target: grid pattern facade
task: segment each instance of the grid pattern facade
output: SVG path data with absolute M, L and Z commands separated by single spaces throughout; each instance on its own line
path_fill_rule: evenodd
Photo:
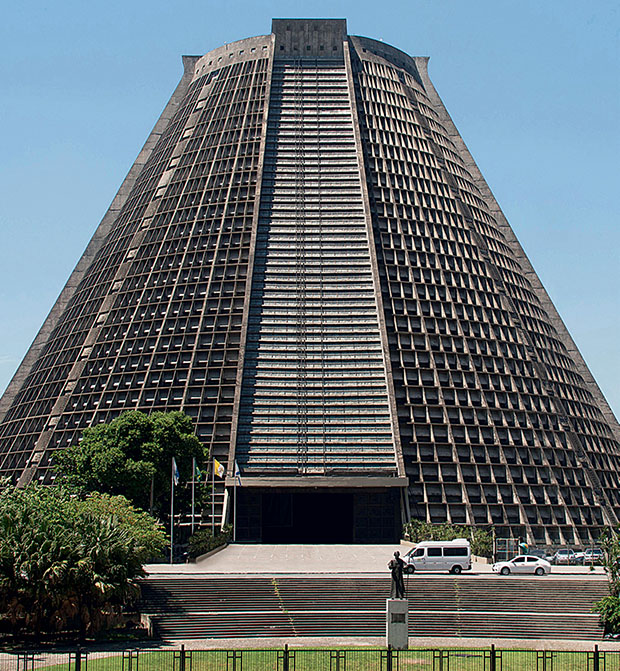
M 275 61 L 272 77 L 269 120 L 263 178 L 236 453 L 244 473 L 349 473 L 353 474 L 396 473 L 396 463 L 385 373 L 346 72 L 343 62 Z
M 614 519 L 617 492 L 613 486 L 605 493 L 600 483 L 612 483 L 618 463 L 618 445 L 536 295 L 519 261 L 498 227 L 425 90 L 416 68 L 397 67 L 395 57 L 360 39 L 354 69 L 364 153 L 389 338 L 403 452 L 410 483 L 411 515 L 434 522 L 494 524 L 499 533 L 510 531 L 539 543 L 586 543 L 596 539 L 603 524 Z
M 185 410 L 193 419 L 206 451 L 229 468 L 236 458 L 244 475 L 273 482 L 279 476 L 302 478 L 308 488 L 320 476 L 323 488 L 332 476 L 368 477 L 368 495 L 386 511 L 399 496 L 383 490 L 409 482 L 401 497 L 402 517 L 488 526 L 540 543 L 587 543 L 620 517 L 620 429 L 427 77 L 426 62 L 374 40 L 346 36 L 342 20 L 275 20 L 273 34 L 226 45 L 201 57 L 187 57 L 185 75 L 81 262 L 0 405 L 0 474 L 22 480 L 53 481 L 53 451 L 76 442 L 84 427 L 112 419 L 125 410 Z M 217 491 L 217 511 L 225 520 L 224 485 Z
M 253 224 L 267 76 L 267 59 L 259 58 L 216 67 L 194 77 L 167 128 L 147 161 L 112 230 L 66 309 L 45 350 L 2 424 L 3 473 L 11 476 L 36 463 L 38 477 L 49 481 L 53 473 L 47 468 L 54 451 L 76 441 L 85 426 L 112 419 L 125 410 L 162 411 L 182 409 L 194 419 L 197 434 L 209 452 L 225 462 L 228 456 L 250 244 Z M 31 445 L 39 437 L 35 453 Z

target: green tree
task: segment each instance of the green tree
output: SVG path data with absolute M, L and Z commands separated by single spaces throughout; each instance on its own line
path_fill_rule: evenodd
M 114 496 L 94 492 L 86 497 L 83 501 L 78 501 L 74 503 L 83 516 L 92 519 L 114 519 L 117 526 L 131 536 L 132 550 L 131 559 L 133 563 L 131 570 L 137 573 L 142 565 L 162 553 L 167 548 L 168 542 L 160 524 L 155 521 L 151 515 L 132 506 L 127 499 L 121 496 Z
M 605 553 L 604 568 L 608 577 L 609 595 L 598 601 L 593 605 L 593 610 L 600 614 L 601 621 L 607 633 L 620 633 L 620 528 L 604 529 L 598 542 Z
M 151 510 L 151 487 L 155 494 L 152 511 L 165 513 L 169 504 L 171 481 L 171 458 L 175 458 L 183 481 L 187 482 L 191 477 L 192 459 L 196 458 L 199 465 L 205 458 L 203 447 L 194 433 L 191 418 L 180 412 L 155 412 L 149 415 L 136 411 L 128 411 L 111 422 L 85 429 L 79 443 L 57 453 L 53 461 L 61 482 L 81 493 L 97 491 L 104 493 L 122 495 L 144 510 Z M 190 495 L 186 488 L 179 488 L 175 493 L 180 505 L 186 505 Z M 206 486 L 198 486 L 196 492 L 200 504 L 206 495 Z
M 7 486 L 0 494 L 0 610 L 16 631 L 22 628 L 38 636 L 42 631 L 79 630 L 81 635 L 104 628 L 139 593 L 136 579 L 143 574 L 142 562 L 161 553 L 167 542 L 165 534 L 156 521 L 145 513 L 137 510 L 124 498 L 97 494 L 82 500 L 61 487 L 43 487 L 35 484 L 22 489 Z
M 599 539 L 599 544 L 604 553 L 604 569 L 608 576 L 609 587 L 610 595 L 614 597 L 620 597 L 620 528 L 604 528 Z

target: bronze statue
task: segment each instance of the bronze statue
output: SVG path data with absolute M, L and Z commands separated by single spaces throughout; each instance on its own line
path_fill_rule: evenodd
M 405 590 L 403 574 L 405 563 L 400 557 L 399 551 L 394 551 L 394 559 L 390 560 L 388 567 L 391 571 L 392 578 L 391 587 L 391 598 L 395 598 L 400 599 L 405 598 Z

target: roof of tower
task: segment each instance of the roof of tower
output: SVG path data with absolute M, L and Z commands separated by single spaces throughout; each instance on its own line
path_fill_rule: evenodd
M 343 44 L 347 36 L 347 30 L 346 19 L 281 19 L 273 18 L 272 23 L 272 32 L 275 37 L 275 51 L 276 57 L 298 59 L 302 58 L 323 59 L 341 58 L 343 54 Z

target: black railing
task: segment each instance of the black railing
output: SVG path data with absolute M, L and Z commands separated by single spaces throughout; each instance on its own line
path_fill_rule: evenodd
M 323 648 L 237 649 L 191 650 L 182 646 L 177 649 L 143 649 L 98 651 L 89 651 L 78 648 L 68 652 L 26 651 L 16 652 L 0 652 L 0 671 L 406 671 L 417 669 L 432 671 L 620 671 L 620 651 L 600 650 L 596 644 L 592 650 L 577 651 L 486 648 L 415 648 L 407 650 L 392 650 L 387 648 L 337 649 Z

